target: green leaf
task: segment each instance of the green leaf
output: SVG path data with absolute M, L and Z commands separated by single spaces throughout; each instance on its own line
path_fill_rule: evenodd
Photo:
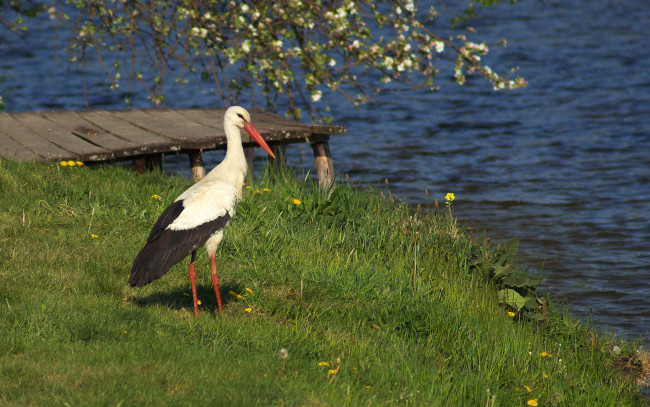
M 511 239 L 510 239 L 504 243 L 504 248 L 505 256 L 511 263 L 515 258 L 518 251 L 519 241 L 519 239 L 517 238 L 513 238 Z
M 522 273 L 523 274 L 514 274 L 510 275 L 504 279 L 503 283 L 508 286 L 515 287 L 533 287 L 537 280 L 529 276 Z
M 541 322 L 546 320 L 547 318 L 547 316 L 543 314 L 537 313 L 528 313 L 527 315 L 526 313 L 526 318 L 532 320 Z
M 529 298 L 527 299 L 525 307 L 530 310 L 537 310 L 539 307 L 541 305 L 539 300 L 535 297 L 533 298 Z
M 523 297 L 516 291 L 512 289 L 503 289 L 498 292 L 498 297 L 499 301 L 507 304 L 514 308 L 518 311 L 526 305 L 527 300 Z

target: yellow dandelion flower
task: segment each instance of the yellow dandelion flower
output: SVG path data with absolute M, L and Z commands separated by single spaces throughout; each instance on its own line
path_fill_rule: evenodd
M 366 385 L 365 387 L 366 389 L 370 389 L 373 387 L 369 385 Z
M 68 162 L 66 161 L 61 161 L 60 164 L 62 166 L 68 166 Z
M 201 300 L 197 300 L 197 304 L 200 305 L 202 304 Z
M 81 161 L 76 161 L 76 165 L 81 166 L 82 166 L 85 164 Z
M 249 288 L 245 288 L 245 289 L 248 293 L 252 295 L 253 294 L 253 290 Z
M 68 166 L 75 166 L 76 164 L 76 162 L 72 160 L 71 160 L 67 162 Z
M 127 330 L 123 330 L 122 332 L 123 334 L 127 334 Z
M 98 235 L 94 234 L 91 234 L 91 238 L 98 238 Z
M 535 407 L 538 406 L 538 402 L 537 399 L 529 399 L 526 404 L 529 406 Z
M 159 199 L 161 199 L 159 195 L 155 194 L 154 193 L 151 197 L 151 199 L 161 200 Z
M 300 205 L 302 203 L 299 199 L 293 198 L 292 199 L 293 204 L 298 205 Z
M 542 375 L 543 379 L 547 379 L 549 376 L 544 373 Z
M 526 392 L 531 392 L 531 388 L 528 386 L 524 386 L 524 388 L 528 391 Z
M 264 193 L 265 192 L 269 192 L 271 190 L 268 188 L 263 188 Z
M 238 299 L 244 298 L 241 295 L 233 291 L 229 291 L 230 295 Z
M 246 189 L 251 189 L 251 186 L 246 186 Z
M 324 366 L 328 367 L 331 365 L 328 362 L 324 361 L 323 362 L 319 362 L 318 365 L 319 366 Z
M 513 312 L 507 312 L 507 315 L 512 318 L 513 317 L 515 316 L 515 313 Z
M 254 194 L 261 194 L 262 192 L 261 190 L 257 189 L 258 190 L 254 190 L 253 193 Z
M 245 310 L 248 314 L 249 313 L 252 311 L 252 308 L 248 307 L 250 308 L 245 308 Z
M 455 200 L 455 195 L 452 193 L 447 193 L 445 197 L 445 200 L 449 202 L 451 202 Z
M 338 370 L 339 369 L 330 369 L 328 373 L 330 374 L 328 375 L 333 375 L 337 374 Z
M 540 356 L 545 357 L 549 357 L 551 356 L 548 352 L 544 351 L 545 352 L 541 352 L 540 355 Z

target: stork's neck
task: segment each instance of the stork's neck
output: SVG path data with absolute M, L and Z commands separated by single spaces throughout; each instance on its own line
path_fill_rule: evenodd
M 235 168 L 243 173 L 245 177 L 247 170 L 247 165 L 243 149 L 240 128 L 231 123 L 227 122 L 224 125 L 227 141 L 227 150 L 226 155 L 222 163 L 222 165 Z

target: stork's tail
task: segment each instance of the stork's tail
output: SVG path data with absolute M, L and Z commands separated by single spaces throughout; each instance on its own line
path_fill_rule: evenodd
M 188 254 L 180 255 L 173 250 L 161 250 L 157 241 L 147 243 L 137 256 L 134 261 L 129 280 L 129 284 L 133 287 L 138 286 L 144 286 L 161 277 L 168 272 L 171 267 L 183 259 Z

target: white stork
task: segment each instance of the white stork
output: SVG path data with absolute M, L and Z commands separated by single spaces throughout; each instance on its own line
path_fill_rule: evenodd
M 244 179 L 247 172 L 247 167 L 242 144 L 240 129 L 244 129 L 271 157 L 276 158 L 258 131 L 251 122 L 249 113 L 243 107 L 233 106 L 226 110 L 224 121 L 224 128 L 227 139 L 227 152 L 223 161 L 198 182 L 177 197 L 175 201 L 166 208 L 154 225 L 144 247 L 134 260 L 129 282 L 131 286 L 144 286 L 161 277 L 173 266 L 191 254 L 191 261 L 189 271 L 195 315 L 198 315 L 198 306 L 194 265 L 197 249 L 204 245 L 211 260 L 211 277 L 217 300 L 218 310 L 222 311 L 218 279 L 216 273 L 215 252 L 224 235 L 224 229 L 235 214 L 236 205 L 241 198 Z

